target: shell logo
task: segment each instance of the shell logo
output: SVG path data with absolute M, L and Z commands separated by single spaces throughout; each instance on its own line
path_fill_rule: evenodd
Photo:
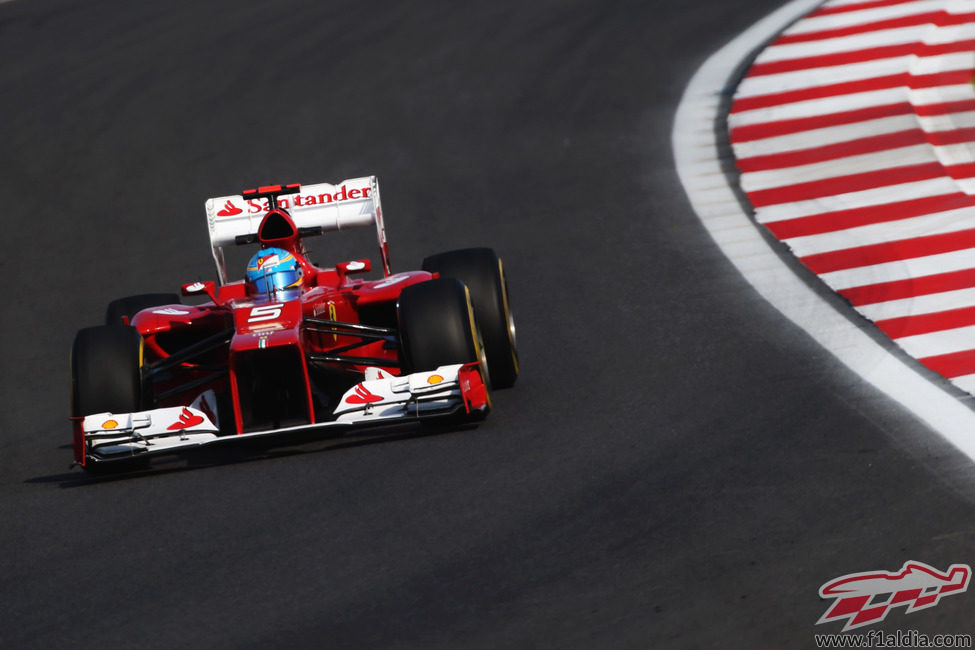
M 431 385 L 436 385 L 443 382 L 444 378 L 440 375 L 435 374 L 427 378 L 427 383 Z
M 102 429 L 110 430 L 118 427 L 119 423 L 113 419 L 109 419 L 102 424 Z

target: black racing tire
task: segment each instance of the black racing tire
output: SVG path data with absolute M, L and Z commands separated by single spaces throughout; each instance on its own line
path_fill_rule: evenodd
M 120 325 L 108 325 L 87 328 L 78 331 L 73 344 L 71 358 L 71 380 L 72 416 L 79 417 L 103 412 L 122 413 L 134 412 L 148 408 L 149 394 L 143 374 L 143 340 L 136 328 Z M 147 458 L 134 457 L 126 460 L 115 460 L 105 464 L 87 463 L 84 469 L 91 475 L 99 476 L 144 469 L 149 465 Z
M 174 293 L 150 293 L 131 296 L 114 300 L 107 306 L 105 321 L 107 325 L 120 325 L 124 323 L 123 316 L 131 320 L 139 311 L 158 306 L 181 303 L 180 297 Z
M 519 364 L 514 323 L 502 261 L 492 248 L 470 248 L 442 253 L 424 258 L 422 269 L 432 273 L 439 273 L 440 278 L 456 278 L 468 287 L 477 322 L 483 341 L 492 388 L 508 388 L 514 384 L 519 374 Z
M 477 336 L 477 328 L 467 290 L 460 281 L 453 279 L 440 279 L 409 286 L 402 291 L 397 306 L 401 362 L 406 373 L 431 370 L 443 365 L 461 364 L 480 360 L 481 346 Z
M 143 376 L 143 340 L 136 328 L 120 325 L 106 325 L 86 328 L 79 331 L 74 340 L 71 357 L 72 415 L 78 417 L 104 412 L 127 413 L 141 410 L 147 406 L 148 397 Z

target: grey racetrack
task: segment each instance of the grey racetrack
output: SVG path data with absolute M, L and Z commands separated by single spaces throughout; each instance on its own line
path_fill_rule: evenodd
M 275 3 L 18 0 L 0 5 L 0 278 L 0 364 L 0 648 L 60 647 L 605 648 L 813 647 L 813 635 L 840 627 L 814 625 L 829 604 L 818 597 L 819 585 L 845 573 L 898 569 L 909 559 L 943 568 L 975 560 L 972 466 L 899 407 L 866 387 L 755 294 L 706 235 L 679 186 L 670 145 L 674 111 L 689 78 L 710 53 L 779 5 L 775 2 L 580 0 L 476 3 L 283 0 Z M 263 183 L 334 181 L 369 174 L 379 175 L 394 270 L 417 268 L 425 255 L 464 246 L 493 245 L 505 259 L 516 316 L 523 373 L 514 389 L 495 393 L 493 415 L 477 428 L 340 445 L 325 440 L 259 453 L 227 453 L 114 480 L 92 482 L 70 464 L 68 352 L 75 330 L 99 322 L 110 299 L 213 277 L 202 202 Z M 965 593 L 913 615 L 894 610 L 879 629 L 970 634 L 975 595 Z M 333 235 L 313 244 L 321 262 L 331 259 Z

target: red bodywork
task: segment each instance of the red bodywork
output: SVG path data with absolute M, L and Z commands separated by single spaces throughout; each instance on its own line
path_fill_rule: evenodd
M 367 367 L 378 367 L 391 376 L 401 374 L 396 334 L 396 302 L 403 288 L 435 277 L 426 271 L 407 272 L 367 281 L 350 276 L 371 270 L 368 259 L 345 263 L 330 269 L 316 267 L 308 260 L 299 232 L 287 211 L 273 208 L 264 217 L 258 232 L 258 243 L 291 251 L 303 269 L 304 285 L 297 297 L 283 301 L 248 295 L 243 280 L 217 287 L 212 283 L 197 283 L 183 293 L 207 293 L 212 300 L 198 306 L 178 305 L 161 306 L 139 312 L 130 322 L 145 338 L 145 365 L 150 371 L 157 406 L 186 405 L 205 391 L 212 390 L 219 396 L 221 429 L 227 433 L 240 433 L 289 425 L 319 423 L 328 418 L 334 405 L 329 399 L 358 382 Z M 263 407 L 260 400 L 275 401 Z M 232 416 L 233 426 L 227 424 L 228 416 Z

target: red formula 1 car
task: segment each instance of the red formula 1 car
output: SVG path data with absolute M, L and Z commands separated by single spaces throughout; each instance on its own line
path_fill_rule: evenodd
M 211 244 L 219 280 L 182 285 L 182 295 L 202 297 L 201 305 L 183 305 L 176 294 L 147 294 L 114 300 L 107 308 L 106 324 L 79 330 L 72 345 L 71 370 L 75 460 L 90 470 L 120 468 L 150 457 L 235 440 L 308 430 L 346 432 L 349 428 L 406 421 L 479 419 L 490 410 L 489 388 L 511 387 L 519 373 L 514 327 L 502 262 L 492 249 L 478 247 L 428 256 L 419 271 L 391 274 L 377 178 L 363 177 L 332 184 L 271 186 L 206 201 Z M 377 228 L 383 279 L 365 280 L 352 276 L 372 270 L 369 258 L 341 263 L 331 268 L 320 268 L 309 261 L 302 238 L 358 226 Z M 228 246 L 255 246 L 243 280 L 229 281 L 224 254 Z

